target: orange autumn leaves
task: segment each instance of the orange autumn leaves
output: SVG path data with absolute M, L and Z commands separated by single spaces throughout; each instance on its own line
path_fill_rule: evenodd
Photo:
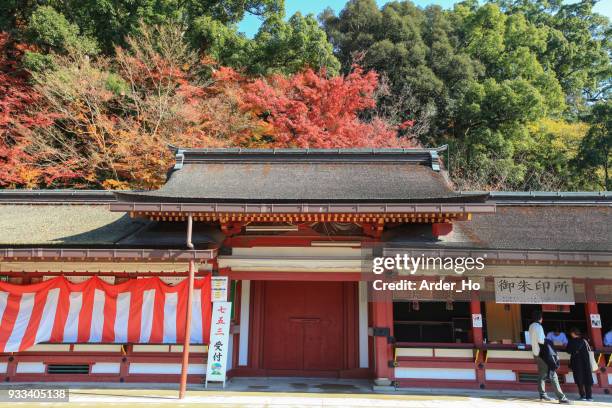
M 411 146 L 412 140 L 398 137 L 398 129 L 377 116 L 366 122 L 359 115 L 376 107 L 374 93 L 378 86 L 378 76 L 374 71 L 365 72 L 356 65 L 348 75 L 328 78 L 324 72 L 317 73 L 310 69 L 288 77 L 279 75 L 243 82 L 239 94 L 241 106 L 244 110 L 251 112 L 265 124 L 267 145 L 271 147 L 330 148 L 369 147 L 390 147 Z M 236 74 L 225 68 L 216 76 L 225 80 L 236 80 Z
M 0 88 L 11 90 L 0 94 L 0 187 L 33 187 L 56 188 L 64 187 L 121 189 L 132 188 L 155 189 L 164 183 L 166 172 L 173 160 L 168 144 L 186 147 L 294 147 L 307 148 L 384 147 L 410 147 L 415 142 L 405 133 L 412 123 L 393 124 L 376 114 L 376 92 L 379 86 L 379 76 L 373 71 L 365 72 L 357 65 L 347 75 L 334 77 L 308 69 L 290 76 L 249 77 L 230 68 L 219 66 L 208 58 L 197 58 L 170 39 L 160 44 L 159 39 L 145 36 L 130 42 L 129 49 L 117 49 L 113 57 L 93 60 L 77 55 L 55 57 L 55 67 L 30 78 L 14 76 L 16 68 L 7 66 L 6 58 L 0 62 Z
M 52 184 L 58 179 L 74 177 L 74 173 L 68 167 L 58 167 L 51 165 L 37 165 L 36 160 L 25 151 L 30 143 L 29 137 L 33 129 L 52 126 L 54 115 L 43 108 L 35 108 L 41 101 L 41 96 L 32 89 L 28 81 L 28 74 L 17 65 L 24 52 L 25 46 L 11 44 L 8 34 L 0 32 L 0 187 L 13 186 L 31 186 L 41 184 Z

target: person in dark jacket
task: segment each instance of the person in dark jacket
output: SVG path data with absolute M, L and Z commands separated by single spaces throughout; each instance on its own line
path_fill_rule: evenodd
M 593 380 L 590 355 L 589 356 L 590 347 L 585 339 L 581 335 L 580 329 L 572 328 L 570 332 L 570 339 L 568 343 L 566 351 L 570 354 L 570 361 L 569 366 L 573 373 L 573 377 L 579 391 L 581 401 L 592 401 L 592 390 Z
M 548 379 L 555 375 L 560 366 L 560 360 L 557 353 L 551 340 L 546 339 L 540 347 L 540 351 L 539 356 L 545 363 L 548 369 Z

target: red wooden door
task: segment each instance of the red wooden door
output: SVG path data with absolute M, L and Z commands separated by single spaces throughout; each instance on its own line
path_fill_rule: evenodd
M 303 282 L 265 281 L 264 298 L 263 367 L 268 370 L 283 370 L 283 374 L 288 374 L 293 370 L 298 376 L 301 372 L 318 371 L 338 371 L 342 369 L 342 361 L 344 337 L 343 304 L 343 287 L 341 282 Z

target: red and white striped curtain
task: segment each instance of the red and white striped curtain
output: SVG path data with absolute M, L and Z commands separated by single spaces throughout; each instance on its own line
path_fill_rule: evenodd
M 130 280 L 116 285 L 108 284 L 95 276 L 81 283 L 72 283 L 62 276 L 42 282 L 30 285 L 17 285 L 0 282 L 0 351 L 9 352 L 23 351 L 35 344 L 46 342 L 55 343 L 164 343 L 171 344 L 183 342 L 185 329 L 188 285 L 187 279 L 174 286 L 168 286 L 156 277 Z M 191 344 L 208 344 L 211 312 L 210 276 L 196 280 L 192 305 Z

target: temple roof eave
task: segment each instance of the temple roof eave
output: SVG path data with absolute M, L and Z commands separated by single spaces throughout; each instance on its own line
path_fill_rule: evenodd
M 247 202 L 177 202 L 155 201 L 125 201 L 121 200 L 110 204 L 111 211 L 120 212 L 155 212 L 178 213 L 258 213 L 262 214 L 277 213 L 313 214 L 332 213 L 370 214 L 407 213 L 439 213 L 443 212 L 456 213 L 481 212 L 495 212 L 495 204 L 484 202 L 484 196 L 476 195 L 466 200 L 442 200 L 430 202 L 425 201 L 373 202 L 337 202 L 325 203 L 317 202 L 313 203 L 305 202 L 263 202 L 259 201 Z
M 22 248 L 0 248 L 0 261 L 72 261 L 76 262 L 85 261 L 91 261 L 100 262 L 104 261 L 119 262 L 130 262 L 149 261 L 156 260 L 162 262 L 176 261 L 203 260 L 215 259 L 218 250 L 212 249 L 197 250 L 181 249 L 176 250 L 168 249 L 127 249 L 123 248 L 119 249 L 97 248 L 65 248 L 61 247 L 49 248 L 20 247 Z

